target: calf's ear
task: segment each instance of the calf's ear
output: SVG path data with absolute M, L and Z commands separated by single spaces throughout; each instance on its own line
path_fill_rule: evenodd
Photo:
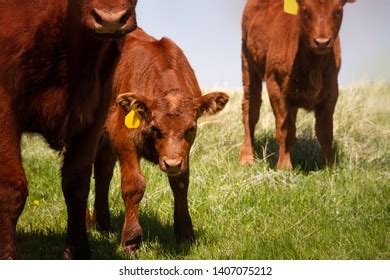
M 355 0 L 346 0 L 346 3 L 355 3 L 357 1 Z
M 142 95 L 136 94 L 130 92 L 128 93 L 124 93 L 117 96 L 116 101 L 117 103 L 127 115 L 131 110 L 136 110 L 140 115 L 140 116 L 146 120 L 149 120 L 151 116 L 150 113 L 150 100 L 146 97 Z
M 198 109 L 199 115 L 199 116 L 206 115 L 213 115 L 223 110 L 225 106 L 228 102 L 229 101 L 229 97 L 226 93 L 220 92 L 214 92 L 203 96 L 200 99 L 200 104 Z

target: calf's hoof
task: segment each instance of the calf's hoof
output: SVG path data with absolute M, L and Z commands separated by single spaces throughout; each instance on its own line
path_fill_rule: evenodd
M 253 153 L 254 152 L 248 151 L 249 150 L 245 147 L 242 147 L 240 151 L 239 161 L 239 165 L 242 166 L 250 165 L 249 166 L 256 164 L 255 163 L 255 159 Z
M 281 161 L 279 160 L 277 164 L 277 169 L 280 170 L 291 171 L 293 170 L 293 166 L 291 162 L 292 161 Z
M 194 231 L 192 226 L 188 226 L 186 227 L 174 227 L 175 232 L 176 242 L 180 244 L 180 243 L 185 242 L 190 242 L 194 240 L 195 238 L 195 236 Z
M 100 232 L 112 232 L 112 228 L 110 222 L 105 222 L 99 221 L 101 222 L 96 222 L 96 229 Z
M 336 164 L 333 156 L 328 156 L 330 157 L 323 156 L 323 160 L 324 164 L 327 168 L 331 170 L 335 168 L 336 166 Z
M 101 232 L 111 232 L 112 230 L 109 213 L 106 213 L 108 214 L 98 216 L 96 213 L 96 210 L 94 209 L 92 217 L 92 222 L 96 225 L 96 229 Z
M 142 230 L 139 226 L 138 228 L 124 231 L 122 233 L 122 242 L 121 240 L 122 247 L 124 251 L 125 252 L 129 254 L 135 254 L 138 250 L 142 241 Z
M 336 165 L 335 163 L 325 163 L 325 165 L 328 169 L 333 170 L 335 169 Z
M 67 260 L 90 260 L 91 258 L 91 252 L 89 246 L 90 245 L 78 246 L 78 247 L 71 245 L 66 245 L 64 252 L 64 259 Z

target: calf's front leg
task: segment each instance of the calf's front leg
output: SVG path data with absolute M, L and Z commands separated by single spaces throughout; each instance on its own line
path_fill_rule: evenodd
M 135 156 L 124 158 L 119 155 L 121 170 L 121 180 L 122 196 L 125 206 L 125 219 L 122 231 L 122 238 L 121 243 L 124 250 L 129 253 L 135 252 L 139 247 L 142 240 L 142 229 L 139 222 L 139 204 L 144 194 L 146 186 L 146 181 L 140 169 L 140 165 L 139 158 Z
M 267 83 L 270 99 L 271 105 L 274 113 L 276 126 L 276 136 L 279 146 L 279 156 L 277 164 L 278 169 L 292 170 L 293 168 L 291 157 L 291 149 L 296 140 L 296 122 L 297 108 L 289 104 L 284 93 L 274 79 L 270 79 Z
M 193 240 L 195 236 L 191 219 L 188 208 L 188 198 L 189 176 L 189 171 L 185 172 L 185 173 L 178 176 L 169 176 L 169 182 L 174 195 L 174 230 L 177 242 L 180 242 L 186 240 Z
M 334 167 L 334 161 L 333 138 L 333 118 L 334 110 L 336 102 L 334 101 L 330 101 L 325 104 L 316 108 L 315 113 L 316 120 L 315 129 L 317 138 L 320 144 L 325 163 L 329 167 Z
M 239 165 L 253 165 L 255 162 L 254 150 L 255 134 L 255 129 L 260 117 L 260 109 L 262 101 L 262 76 L 254 68 L 253 62 L 250 62 L 250 56 L 247 49 L 243 47 L 242 56 L 242 67 L 243 77 L 244 93 L 242 103 L 242 111 L 244 130 L 244 140 L 240 150 Z

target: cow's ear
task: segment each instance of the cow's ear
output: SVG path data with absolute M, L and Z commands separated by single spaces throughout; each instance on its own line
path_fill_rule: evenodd
M 229 97 L 226 93 L 220 92 L 214 92 L 203 96 L 200 99 L 200 103 L 198 111 L 199 112 L 199 116 L 206 115 L 213 115 L 223 110 L 225 106 L 228 102 L 229 101 Z
M 142 95 L 136 94 L 129 92 L 131 93 L 124 93 L 117 96 L 116 101 L 117 103 L 127 115 L 131 110 L 136 110 L 144 120 L 149 120 L 151 116 L 150 113 L 150 100 L 146 97 Z
M 355 3 L 357 1 L 355 0 L 346 0 L 346 3 Z

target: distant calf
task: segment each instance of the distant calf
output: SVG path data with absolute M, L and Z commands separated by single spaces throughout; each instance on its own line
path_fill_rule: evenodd
M 290 150 L 292 145 L 296 140 L 296 118 L 298 107 L 315 112 L 316 121 L 315 130 L 327 165 L 333 165 L 334 159 L 334 153 L 332 148 L 333 136 L 333 115 L 338 96 L 338 74 L 341 62 L 339 32 L 343 16 L 343 7 L 347 2 L 351 3 L 356 1 L 350 0 L 334 0 L 330 1 L 314 0 L 298 0 L 299 10 L 298 16 L 284 13 L 282 0 L 248 0 L 243 16 L 242 61 L 244 96 L 242 105 L 245 134 L 240 153 L 240 164 L 254 164 L 253 148 L 255 127 L 259 119 L 261 101 L 262 81 L 266 81 L 272 107 L 276 120 L 276 137 L 279 144 L 279 156 L 277 167 L 284 169 L 292 169 Z
M 212 115 L 222 110 L 225 106 L 229 99 L 228 94 L 217 92 L 202 96 L 195 75 L 184 54 L 171 40 L 164 38 L 158 41 L 148 35 L 143 30 L 139 29 L 127 37 L 124 47 L 125 51 L 120 59 L 115 76 L 115 92 L 121 93 L 111 107 L 106 124 L 106 132 L 102 139 L 95 163 L 96 195 L 94 217 L 99 230 L 110 230 L 110 220 L 108 204 L 108 190 L 117 156 L 120 162 L 121 174 L 122 196 L 125 203 L 126 211 L 122 234 L 122 245 L 126 251 L 131 252 L 138 248 L 143 235 L 138 216 L 138 205 L 144 194 L 146 183 L 140 167 L 140 159 L 144 158 L 159 165 L 161 170 L 167 174 L 174 196 L 174 229 L 177 240 L 190 239 L 194 237 L 193 227 L 189 213 L 187 199 L 189 180 L 189 154 L 196 135 L 198 118 L 203 115 Z M 129 123 L 130 128 L 125 126 L 125 121 Z

